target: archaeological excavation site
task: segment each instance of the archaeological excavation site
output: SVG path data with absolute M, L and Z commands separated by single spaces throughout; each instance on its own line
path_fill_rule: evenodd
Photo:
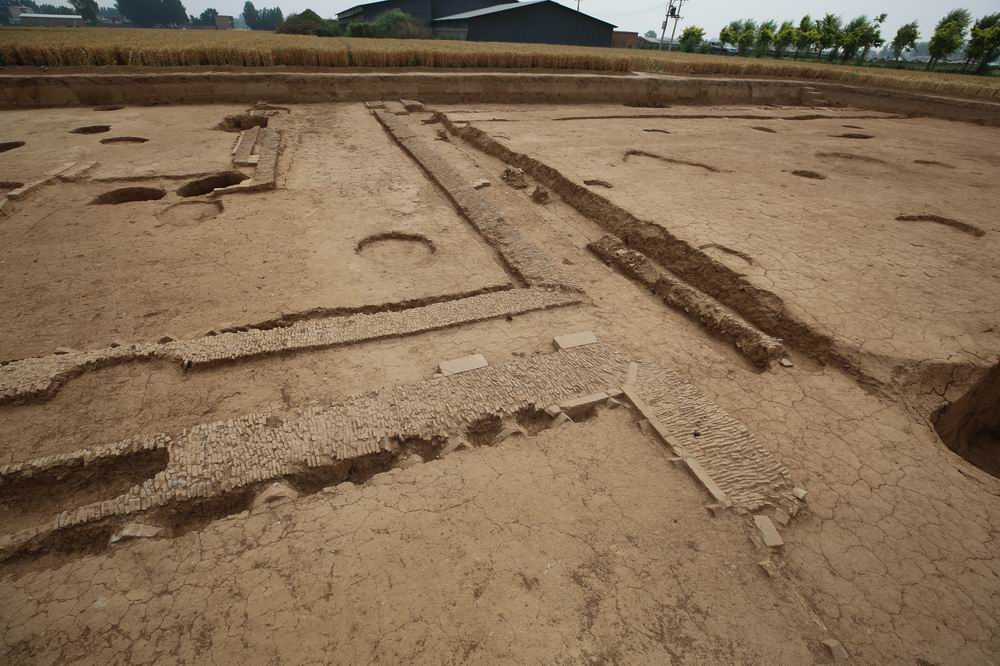
M 16 664 L 994 664 L 1000 649 L 1000 103 L 820 81 L 658 75 L 288 71 L 0 74 L 0 306 L 5 315 L 0 353 L 0 663 Z

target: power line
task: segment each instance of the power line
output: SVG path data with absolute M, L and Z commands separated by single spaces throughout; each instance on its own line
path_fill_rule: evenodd
M 665 36 L 665 31 L 670 19 L 674 18 L 674 23 L 672 31 L 671 40 L 668 46 L 668 52 L 671 51 L 675 36 L 678 22 L 680 18 L 680 9 L 687 0 L 668 0 L 665 18 L 662 24 L 661 36 L 658 45 L 657 50 L 661 50 Z
M 659 9 L 662 5 L 658 3 L 649 7 L 637 10 L 631 10 L 631 11 L 614 14 L 603 14 L 610 18 L 624 18 L 642 15 Z

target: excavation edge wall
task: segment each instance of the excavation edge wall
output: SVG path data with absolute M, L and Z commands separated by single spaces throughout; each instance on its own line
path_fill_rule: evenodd
M 616 76 L 589 74 L 436 73 L 358 73 L 220 72 L 202 73 L 0 75 L 0 109 L 128 104 L 133 105 L 213 103 L 250 103 L 263 99 L 276 103 L 347 102 L 380 99 L 418 99 L 425 102 L 550 103 L 560 104 L 653 102 L 667 104 L 755 104 L 800 105 L 807 102 L 804 87 L 819 91 L 827 104 L 855 106 L 893 113 L 923 115 L 1000 126 L 1000 103 L 943 97 L 927 94 L 811 81 L 698 77 Z

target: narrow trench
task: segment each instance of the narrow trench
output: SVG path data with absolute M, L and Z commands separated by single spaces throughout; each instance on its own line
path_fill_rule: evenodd
M 3 532 L 9 533 L 43 524 L 61 512 L 104 500 L 110 500 L 124 493 L 130 488 L 151 478 L 167 468 L 168 454 L 164 447 L 101 460 L 87 464 L 82 463 L 49 469 L 33 474 L 21 473 L 0 483 L 0 522 Z
M 617 236 L 628 247 L 636 249 L 654 260 L 682 280 L 719 301 L 765 333 L 781 340 L 820 363 L 841 368 L 867 389 L 884 391 L 887 386 L 862 370 L 854 360 L 837 349 L 832 338 L 813 329 L 789 314 L 782 299 L 775 294 L 752 284 L 745 277 L 675 236 L 662 226 L 642 220 L 593 191 L 570 180 L 557 170 L 525 154 L 516 152 L 496 141 L 472 124 L 456 125 L 443 113 L 436 119 L 443 123 L 450 133 L 461 138 L 476 149 L 522 170 L 560 196 L 563 201 L 610 234 Z
M 976 237 L 981 237 L 985 235 L 985 231 L 975 225 L 934 214 L 915 214 L 913 215 L 900 215 L 895 218 L 897 221 L 914 222 L 929 222 L 939 224 Z
M 639 156 L 651 158 L 670 164 L 689 166 L 706 170 L 715 173 L 722 173 L 727 171 L 707 164 L 685 160 L 667 157 L 654 153 L 637 149 L 629 149 L 624 152 L 622 161 L 627 163 L 629 156 Z
M 283 483 L 305 498 L 345 482 L 364 485 L 380 474 L 436 460 L 463 446 L 470 450 L 502 444 L 511 431 L 530 437 L 552 426 L 554 421 L 545 411 L 527 407 L 503 419 L 493 414 L 470 422 L 461 433 L 451 438 L 394 437 L 386 439 L 386 448 L 376 453 L 319 467 L 302 467 L 300 471 L 238 488 L 206 498 L 176 503 L 119 518 L 108 518 L 91 523 L 46 532 L 0 561 L 0 571 L 17 575 L 41 568 L 51 568 L 80 557 L 99 553 L 108 547 L 111 535 L 125 523 L 139 523 L 162 528 L 161 537 L 174 538 L 203 529 L 211 523 L 249 510 L 258 494 L 273 483 Z M 13 513 L 4 516 L 10 532 L 40 524 L 62 511 L 105 499 L 112 499 L 168 467 L 167 449 L 157 449 L 113 459 L 93 466 L 79 466 L 17 481 L 6 488 L 0 506 L 31 505 L 17 510 L 14 522 L 9 521 Z M 577 423 L 594 417 L 599 409 L 595 407 L 587 413 L 573 418 Z

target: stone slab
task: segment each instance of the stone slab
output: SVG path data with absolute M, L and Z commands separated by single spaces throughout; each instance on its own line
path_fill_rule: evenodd
M 462 373 L 487 367 L 488 363 L 485 357 L 481 354 L 476 354 L 441 362 L 439 365 L 439 371 L 446 376 Z
M 770 518 L 764 515 L 754 515 L 753 518 L 755 524 L 760 533 L 765 545 L 771 548 L 783 548 L 784 542 Z
M 594 344 L 598 342 L 596 335 L 590 331 L 584 331 L 575 333 L 553 337 L 553 344 L 557 350 L 562 350 L 589 344 Z
M 559 408 L 571 418 L 575 419 L 607 401 L 608 397 L 606 392 L 597 392 L 578 398 L 573 399 L 560 403 Z

